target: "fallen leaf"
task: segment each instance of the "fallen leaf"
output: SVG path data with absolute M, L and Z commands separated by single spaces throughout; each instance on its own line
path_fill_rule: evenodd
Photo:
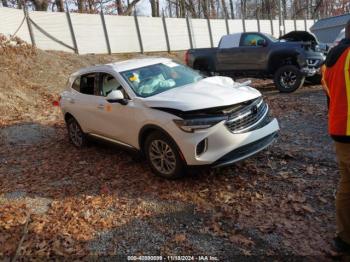
M 300 206 L 303 207 L 301 208 L 308 212 L 313 213 L 316 211 L 310 206 L 308 205 L 304 205 Z
M 308 166 L 306 170 L 308 175 L 309 173 L 310 175 L 314 174 L 314 167 L 312 166 Z
M 175 240 L 177 243 L 184 242 L 186 239 L 186 235 L 184 234 L 176 234 L 175 236 Z
M 229 237 L 229 240 L 234 243 L 248 246 L 253 246 L 255 243 L 250 239 L 240 234 L 236 234 L 238 235 L 233 235 Z

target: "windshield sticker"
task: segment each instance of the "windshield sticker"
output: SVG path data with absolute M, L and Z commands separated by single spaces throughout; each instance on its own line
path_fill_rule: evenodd
M 137 74 L 133 73 L 131 77 L 129 77 L 129 80 L 133 82 L 136 81 L 138 81 L 139 78 Z

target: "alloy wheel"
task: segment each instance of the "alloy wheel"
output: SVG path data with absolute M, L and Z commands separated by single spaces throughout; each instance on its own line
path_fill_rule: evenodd
M 70 138 L 72 142 L 75 146 L 80 147 L 83 143 L 83 134 L 79 126 L 76 121 L 71 121 L 71 123 L 69 125 L 69 132 Z
M 150 143 L 149 150 L 149 157 L 152 164 L 159 172 L 164 174 L 167 175 L 171 174 L 175 171 L 176 167 L 176 157 L 174 152 L 170 146 L 164 141 L 160 140 L 154 140 Z
M 296 83 L 297 79 L 297 74 L 296 76 L 295 72 L 290 71 L 286 71 L 281 74 L 281 83 L 284 87 L 288 88 L 292 88 Z

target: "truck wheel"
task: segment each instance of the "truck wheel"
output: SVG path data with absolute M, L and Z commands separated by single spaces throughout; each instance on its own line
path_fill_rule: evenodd
M 296 90 L 303 85 L 305 78 L 296 66 L 292 65 L 285 65 L 280 68 L 275 72 L 274 77 L 274 82 L 279 91 L 284 93 L 288 93 L 292 92 Z
M 159 176 L 169 179 L 175 179 L 181 177 L 185 175 L 185 171 L 186 166 L 180 155 L 178 148 L 172 140 L 164 134 L 157 131 L 150 134 L 147 138 L 145 142 L 144 152 L 151 168 L 154 173 Z

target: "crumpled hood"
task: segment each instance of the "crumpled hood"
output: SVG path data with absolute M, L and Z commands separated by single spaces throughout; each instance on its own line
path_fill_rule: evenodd
M 306 31 L 292 31 L 280 37 L 279 39 L 282 40 L 290 41 L 295 42 L 310 42 L 317 43 L 317 41 L 316 37 L 312 34 Z
M 231 78 L 227 77 L 213 76 L 215 77 L 209 77 L 199 81 L 196 83 L 172 89 L 150 97 L 142 99 L 143 103 L 149 107 L 168 108 L 184 111 L 189 111 L 224 106 L 236 104 L 259 97 L 262 94 L 257 90 L 248 86 L 234 86 L 240 83 L 234 82 Z

